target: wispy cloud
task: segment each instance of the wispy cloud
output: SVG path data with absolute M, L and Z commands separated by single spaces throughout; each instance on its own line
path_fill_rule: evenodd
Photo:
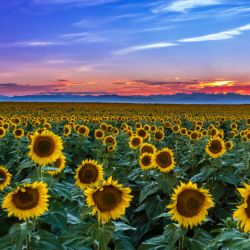
M 58 4 L 62 5 L 71 4 L 77 4 L 79 6 L 94 6 L 99 5 L 106 4 L 119 1 L 120 0 L 33 0 L 33 3 L 38 4 L 48 4 L 53 5 Z
M 60 36 L 62 38 L 68 40 L 73 40 L 75 42 L 102 42 L 107 40 L 107 39 L 96 33 L 90 32 L 80 32 L 76 33 L 67 33 Z
M 20 42 L 6 43 L 0 43 L 0 47 L 42 47 L 53 46 L 63 44 L 62 42 L 52 41 L 32 40 L 34 41 L 24 41 Z
M 217 5 L 222 3 L 222 0 L 175 0 L 177 1 L 173 1 L 169 4 L 162 4 L 152 10 L 154 13 L 165 12 L 184 12 L 191 9 L 197 8 L 210 6 Z
M 168 43 L 162 42 L 164 43 L 156 43 L 141 45 L 136 46 L 132 46 L 118 50 L 113 52 L 114 55 L 124 55 L 133 52 L 145 50 L 156 49 L 169 47 L 176 46 L 179 44 L 173 43 Z
M 250 30 L 250 24 L 246 24 L 246 25 L 241 26 L 233 29 L 216 33 L 206 35 L 202 36 L 187 38 L 181 39 L 177 41 L 180 42 L 185 43 L 188 42 L 196 42 L 211 41 L 224 40 L 233 38 L 233 37 L 241 35 L 244 31 Z

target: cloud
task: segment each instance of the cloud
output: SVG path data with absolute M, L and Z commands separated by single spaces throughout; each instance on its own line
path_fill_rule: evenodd
M 171 3 L 166 5 L 164 4 L 161 5 L 153 9 L 153 13 L 166 12 L 184 12 L 191 9 L 210 6 L 221 4 L 220 3 L 223 1 L 219 0 L 175 0 L 177 1 L 172 1 Z
M 196 84 L 197 82 L 197 80 L 187 81 L 160 81 L 144 80 L 135 80 L 135 82 L 144 84 L 145 85 L 152 85 L 150 86 L 158 85 L 156 86 L 163 85 L 187 85 Z
M 118 50 L 113 52 L 113 55 L 124 55 L 129 53 L 138 51 L 154 49 L 170 47 L 179 45 L 175 43 L 162 42 L 164 43 L 156 43 L 148 44 L 144 45 L 132 46 Z
M 64 87 L 63 83 L 42 84 L 38 85 L 25 85 L 14 83 L 0 83 L 0 91 L 1 95 L 11 95 L 9 96 L 17 95 L 36 94 L 38 94 L 45 91 L 48 92 L 55 91 L 53 92 L 63 91 Z
M 21 42 L 7 43 L 2 43 L 1 42 L 0 47 L 42 47 L 53 46 L 63 44 L 62 42 L 48 41 L 34 40 L 36 41 L 25 41 Z
M 107 40 L 107 39 L 102 37 L 98 34 L 91 32 L 80 32 L 76 33 L 70 33 L 62 34 L 60 37 L 64 39 L 73 41 L 74 42 L 83 42 L 81 41 L 90 42 L 102 42 Z
M 229 30 L 216 33 L 206 35 L 202 36 L 187 38 L 181 39 L 177 41 L 182 43 L 189 42 L 196 42 L 211 41 L 224 40 L 233 38 L 233 37 L 241 35 L 243 32 L 244 31 L 250 30 L 250 24 L 245 24 L 247 25 L 242 26 Z
M 33 0 L 33 3 L 36 4 L 40 4 L 61 5 L 69 5 L 86 6 L 95 6 L 99 5 L 108 4 L 110 3 L 120 1 L 118 0 Z

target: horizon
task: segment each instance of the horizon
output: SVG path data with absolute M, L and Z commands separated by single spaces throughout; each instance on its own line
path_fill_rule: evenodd
M 249 71 L 250 59 L 250 2 L 245 0 L 238 1 L 234 0 L 194 0 L 154 1 L 146 0 L 142 2 L 133 0 L 125 1 L 119 0 L 14 0 L 6 3 L 0 3 L 0 27 L 2 31 L 0 37 L 0 96 L 8 97 L 34 95 L 58 95 L 63 94 L 100 96 L 105 95 L 132 96 L 145 96 L 187 94 L 191 95 L 196 93 L 220 95 L 232 93 L 242 95 L 250 95 L 250 75 Z

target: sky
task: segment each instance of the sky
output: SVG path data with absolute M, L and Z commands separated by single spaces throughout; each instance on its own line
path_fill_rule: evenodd
M 48 95 L 61 94 L 98 95 L 107 94 L 130 95 L 150 95 L 186 93 L 234 93 L 250 95 L 250 0 L 244 0 L 67 0 L 0 0 L 0 95 L 8 96 L 44 94 Z

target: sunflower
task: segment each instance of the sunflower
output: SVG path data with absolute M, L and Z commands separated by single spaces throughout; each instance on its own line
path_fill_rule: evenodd
M 6 130 L 2 127 L 0 127 L 0 138 L 3 138 L 6 134 Z
M 114 136 L 109 135 L 105 137 L 104 138 L 103 142 L 104 144 L 105 145 L 109 145 L 107 144 L 115 145 L 116 144 L 116 140 Z
M 237 210 L 234 212 L 233 217 L 237 219 L 238 221 L 239 226 L 245 233 L 250 232 L 250 185 L 244 183 L 245 188 L 239 188 L 237 189 L 243 199 L 243 203 L 241 205 L 237 206 Z
M 64 125 L 63 131 L 63 135 L 66 137 L 70 135 L 72 131 L 72 129 L 70 125 L 66 124 L 67 125 Z
M 156 141 L 160 141 L 164 139 L 164 135 L 163 131 L 158 130 L 155 134 L 154 137 L 154 138 Z
M 34 162 L 40 165 L 44 165 L 55 162 L 59 157 L 63 148 L 63 144 L 61 138 L 53 133 L 49 131 L 42 131 L 40 135 L 37 131 L 31 138 L 32 138 L 31 143 L 29 146 L 30 152 L 29 150 L 29 155 Z
M 140 152 L 141 154 L 146 153 L 154 154 L 156 151 L 156 147 L 152 144 L 147 143 L 143 143 L 140 148 Z
M 100 140 L 102 140 L 104 137 L 104 131 L 101 129 L 97 129 L 97 131 L 96 129 L 94 133 L 95 139 Z
M 140 147 L 140 144 L 141 146 L 143 140 L 142 139 L 141 137 L 136 135 L 132 135 L 130 138 L 129 144 L 130 148 L 135 149 L 139 147 Z
M 15 138 L 19 139 L 23 137 L 24 135 L 24 130 L 22 128 L 18 128 L 13 131 L 13 136 L 14 134 Z
M 0 191 L 3 191 L 5 187 L 9 185 L 11 180 L 12 174 L 9 173 L 7 169 L 3 166 L 0 166 Z
M 47 171 L 47 173 L 53 176 L 58 174 L 58 173 L 62 172 L 62 171 L 65 167 L 65 161 L 66 163 L 65 157 L 62 153 L 52 165 L 53 166 L 57 169 L 55 170 L 51 170 Z
M 114 151 L 116 149 L 116 145 L 107 145 L 106 147 L 106 151 L 109 153 Z
M 173 153 L 169 148 L 163 148 L 163 149 L 155 153 L 154 158 L 155 165 L 159 168 L 160 171 L 166 173 L 172 170 L 175 166 L 175 162 L 174 158 Z
M 147 130 L 146 132 L 143 128 L 139 128 L 136 132 L 136 134 L 142 138 L 143 139 L 147 138 L 148 135 Z
M 37 217 L 43 214 L 48 210 L 48 197 L 49 199 L 47 184 L 43 182 L 35 182 L 31 184 L 25 184 L 16 188 L 16 189 L 5 196 L 3 201 L 2 208 L 7 209 L 8 213 L 8 216 L 12 216 L 12 215 L 16 217 L 20 220 L 25 220 Z
M 207 144 L 205 149 L 207 153 L 207 154 L 213 158 L 217 158 L 221 156 L 225 153 L 225 144 L 223 140 L 218 137 L 217 137 L 210 139 L 210 140 Z
M 102 223 L 109 221 L 111 219 L 115 220 L 118 219 L 125 214 L 126 208 L 128 208 L 133 197 L 130 193 L 131 193 L 131 188 L 125 188 L 111 177 L 106 181 L 97 187 L 90 187 L 85 190 L 86 199 L 88 207 L 93 207 L 92 214 L 94 216 L 97 212 L 98 217 L 98 221 Z
M 226 149 L 228 150 L 232 150 L 233 146 L 233 142 L 230 140 L 226 142 L 225 145 Z
M 103 168 L 97 161 L 93 160 L 87 160 L 89 159 L 85 160 L 81 163 L 76 170 L 75 179 L 76 180 L 75 183 L 79 188 L 84 189 L 91 185 L 98 185 L 98 184 L 102 179 L 103 181 Z
M 170 209 L 169 214 L 173 215 L 171 218 L 176 221 L 181 225 L 186 228 L 196 226 L 205 220 L 208 213 L 207 210 L 214 206 L 213 200 L 211 195 L 207 189 L 199 188 L 197 187 L 196 183 L 190 182 L 186 184 L 181 182 L 181 185 L 174 189 L 174 192 L 171 197 L 172 204 L 168 205 L 167 208 Z
M 154 167 L 154 164 L 153 155 L 149 153 L 142 153 L 144 154 L 140 155 L 139 162 L 139 166 L 140 164 L 141 169 L 146 170 L 150 169 Z

